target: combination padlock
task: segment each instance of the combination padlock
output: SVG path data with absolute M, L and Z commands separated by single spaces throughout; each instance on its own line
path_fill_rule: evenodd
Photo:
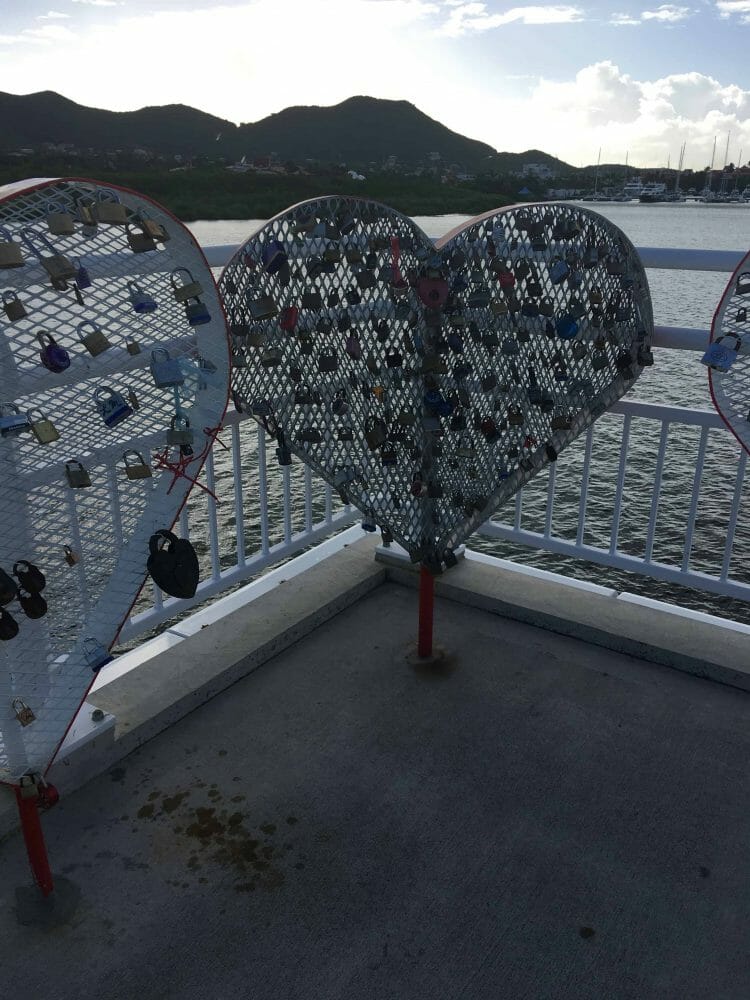
M 0 403 L 0 436 L 5 437 L 17 435 L 25 431 L 30 430 L 30 421 L 28 413 L 21 413 L 19 408 L 15 403 L 9 402 Z
M 4 311 L 9 321 L 14 322 L 26 318 L 28 314 L 23 304 L 15 291 L 9 290 L 2 293 L 2 302 Z

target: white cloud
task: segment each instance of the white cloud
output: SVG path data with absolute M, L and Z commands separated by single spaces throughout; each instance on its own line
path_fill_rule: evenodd
M 493 14 L 488 11 L 486 2 L 468 2 L 458 3 L 453 0 L 448 4 L 452 9 L 446 21 L 438 30 L 437 34 L 454 37 L 491 30 L 515 22 L 532 25 L 571 23 L 583 20 L 583 12 L 580 8 L 568 5 L 557 5 L 514 7 L 504 12 Z
M 76 39 L 77 35 L 65 26 L 49 24 L 36 28 L 24 29 L 19 35 L 0 35 L 0 45 L 18 46 L 27 43 L 35 46 L 42 45 L 63 44 Z
M 59 11 L 50 10 L 46 14 L 42 14 L 37 16 L 36 20 L 42 21 L 46 20 L 63 19 L 70 19 L 70 15 Z
M 750 23 L 750 0 L 718 0 L 716 7 L 719 13 L 722 18 L 729 18 L 733 15 L 740 15 L 740 23 Z
M 614 26 L 636 26 L 642 23 L 639 19 L 624 13 L 613 13 L 609 23 Z
M 647 21 L 652 20 L 667 23 L 676 23 L 684 20 L 688 18 L 692 15 L 692 11 L 686 7 L 678 7 L 672 4 L 663 4 L 653 11 L 643 11 L 640 16 L 642 20 Z
M 123 0 L 73 0 L 71 2 L 89 6 L 104 7 L 123 6 Z

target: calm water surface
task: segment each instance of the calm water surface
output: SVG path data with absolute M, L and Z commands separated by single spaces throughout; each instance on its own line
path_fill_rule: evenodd
M 745 252 L 750 246 L 750 205 L 711 206 L 698 203 L 651 205 L 613 203 L 596 206 L 596 211 L 618 225 L 637 246 L 722 249 Z M 473 538 L 472 548 L 609 586 L 750 622 L 748 603 L 727 600 L 561 556 L 507 543 Z M 715 574 L 721 567 L 739 449 L 729 435 L 711 431 L 701 486 L 701 496 L 690 564 L 691 569 Z M 681 561 L 688 507 L 694 478 L 699 433 L 674 427 L 669 434 L 663 483 L 659 499 L 653 559 L 671 563 Z M 648 274 L 656 324 L 708 328 L 729 276 L 724 274 L 650 270 Z M 658 426 L 650 421 L 632 421 L 618 549 L 638 557 L 644 554 L 652 495 L 651 484 L 658 447 Z M 706 374 L 698 353 L 657 350 L 654 367 L 646 370 L 630 393 L 630 398 L 712 410 Z M 605 415 L 597 422 L 584 542 L 609 545 L 614 503 L 614 484 L 620 456 L 621 417 Z M 580 492 L 583 446 L 578 441 L 558 460 L 553 532 L 575 539 Z M 248 424 L 242 427 L 246 552 L 259 548 L 259 510 L 256 468 L 256 429 Z M 189 226 L 202 244 L 241 243 L 265 220 L 197 221 Z M 234 480 L 230 459 L 216 452 L 219 491 L 224 500 L 219 509 L 220 526 L 226 545 L 231 548 L 236 528 L 234 517 Z M 730 575 L 750 583 L 750 487 L 746 486 L 741 504 L 738 534 Z M 522 528 L 543 531 L 548 478 L 545 472 L 524 490 Z M 469 218 L 457 215 L 414 218 L 429 237 L 437 238 Z M 201 522 L 205 526 L 206 502 L 194 492 L 190 507 L 191 532 L 195 532 L 208 571 L 207 539 L 201 543 Z M 304 471 L 295 466 L 291 477 L 295 496 L 294 531 L 304 527 Z M 271 523 L 281 523 L 281 476 L 269 460 Z M 323 489 L 316 486 L 313 513 L 316 518 L 323 514 Z M 496 514 L 496 520 L 513 520 L 512 504 Z M 230 552 L 222 560 L 233 565 L 235 556 Z

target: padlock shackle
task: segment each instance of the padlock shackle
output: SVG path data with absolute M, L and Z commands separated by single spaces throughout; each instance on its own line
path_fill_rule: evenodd
M 21 229 L 19 234 L 24 245 L 30 250 L 36 258 L 43 261 L 43 256 L 37 248 L 32 240 L 32 236 L 40 242 L 49 252 L 53 257 L 58 256 L 58 252 L 51 244 L 44 233 L 33 230 L 29 227 L 25 227 Z
M 80 332 L 82 328 L 90 326 L 96 332 L 103 332 L 101 327 L 96 321 L 92 320 L 83 320 L 77 324 L 76 330 Z

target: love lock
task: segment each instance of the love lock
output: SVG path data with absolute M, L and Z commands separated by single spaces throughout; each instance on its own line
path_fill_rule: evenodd
M 192 327 L 203 325 L 211 322 L 211 316 L 206 305 L 197 297 L 194 301 L 185 302 L 185 314 L 189 324 Z
M 118 194 L 110 189 L 102 188 L 97 191 L 96 200 L 92 206 L 93 212 L 98 222 L 110 225 L 126 225 L 128 221 L 127 209 L 121 202 Z
M 168 446 L 178 446 L 182 447 L 192 445 L 193 441 L 193 431 L 190 426 L 190 420 L 184 415 L 177 414 L 172 418 L 167 434 L 166 438 Z
M 17 719 L 23 727 L 30 725 L 36 718 L 31 708 L 20 698 L 17 698 L 12 701 L 12 707 Z
M 89 473 L 79 461 L 70 461 L 65 463 L 65 472 L 68 483 L 71 488 L 86 488 L 92 485 Z
M 24 266 L 23 252 L 20 244 L 13 241 L 12 236 L 8 229 L 4 227 L 0 227 L 0 269 L 8 269 L 22 267 Z
M 129 221 L 126 225 L 126 236 L 129 247 L 135 253 L 140 253 L 157 250 L 156 241 L 144 230 L 138 232 Z
M 259 297 L 248 298 L 248 307 L 252 321 L 259 321 L 271 318 L 277 315 L 278 311 L 274 299 L 269 295 L 263 295 Z
M 147 563 L 147 569 L 153 580 L 162 591 L 174 597 L 186 599 L 195 596 L 199 580 L 199 562 L 196 552 L 189 540 L 178 538 L 170 531 L 162 529 L 153 534 L 149 541 L 149 555 Z
M 702 357 L 701 362 L 712 370 L 722 373 L 727 373 L 737 359 L 739 351 L 742 345 L 742 338 L 736 334 L 725 334 L 712 343 Z
M 85 320 L 78 324 L 77 328 L 80 340 L 92 356 L 97 356 L 107 350 L 112 346 L 97 323 L 91 320 Z M 91 332 L 82 335 L 81 332 L 85 327 L 92 327 Z
M 93 637 L 88 637 L 83 640 L 82 647 L 82 652 L 87 663 L 93 672 L 97 673 L 101 668 L 114 660 L 114 658 L 108 651 L 103 644 Z
M 131 449 L 123 453 L 123 460 L 127 479 L 132 481 L 136 480 L 140 480 L 152 477 L 152 471 L 148 464 L 145 462 L 141 453 L 133 449 Z
M 39 354 L 40 360 L 43 366 L 54 373 L 60 373 L 66 370 L 70 365 L 70 357 L 67 351 L 58 345 L 52 335 L 43 330 L 39 330 L 36 335 L 37 339 L 41 346 Z
M 60 439 L 60 435 L 52 422 L 40 410 L 33 410 L 29 412 L 30 421 L 30 428 L 37 441 L 41 444 L 48 444 Z M 40 414 L 39 418 L 33 419 L 34 412 Z
M 181 267 L 174 270 L 170 276 L 170 281 L 174 298 L 177 302 L 184 303 L 191 299 L 195 299 L 203 294 L 203 289 L 200 283 L 195 280 L 191 272 L 186 268 Z M 187 276 L 187 280 L 184 280 L 183 276 Z
M 49 203 L 46 219 L 49 231 L 52 235 L 63 236 L 73 235 L 75 231 L 73 218 L 62 203 L 59 202 Z
M 14 322 L 26 318 L 28 314 L 23 304 L 15 291 L 10 290 L 3 293 L 2 298 L 3 309 L 9 321 Z
M 150 370 L 155 386 L 159 388 L 172 387 L 182 385 L 185 379 L 178 360 L 171 358 L 168 350 L 164 348 L 159 348 L 151 352 Z
M 106 426 L 112 429 L 134 413 L 133 409 L 122 394 L 108 386 L 96 388 L 93 395 L 97 408 Z
M 27 227 L 19 231 L 23 242 L 39 261 L 47 273 L 52 282 L 65 282 L 74 278 L 76 273 L 76 268 L 68 258 L 55 250 L 44 235 L 39 233 L 34 233 Z M 49 256 L 45 256 L 37 248 L 37 242 L 49 251 Z
M 134 281 L 127 282 L 129 299 L 135 312 L 141 314 L 147 314 L 157 310 L 158 304 L 154 298 L 146 292 Z
M 28 413 L 22 414 L 16 404 L 12 403 L 0 403 L 0 435 L 3 437 L 14 436 L 30 429 L 30 419 Z

